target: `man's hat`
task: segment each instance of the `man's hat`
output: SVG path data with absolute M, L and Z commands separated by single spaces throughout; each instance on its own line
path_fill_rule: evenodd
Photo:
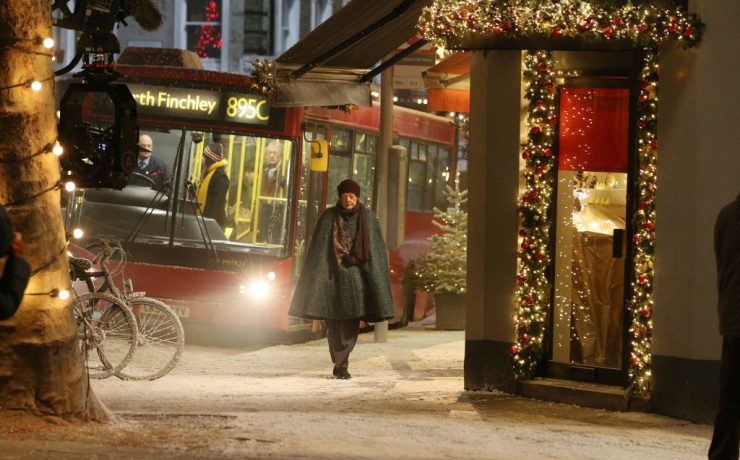
M 221 161 L 223 158 L 223 148 L 222 144 L 218 143 L 210 143 L 204 150 L 204 155 L 215 162 L 216 161 Z
M 337 190 L 340 197 L 344 193 L 352 193 L 359 197 L 360 195 L 360 185 L 356 182 L 350 179 L 345 179 L 338 185 Z

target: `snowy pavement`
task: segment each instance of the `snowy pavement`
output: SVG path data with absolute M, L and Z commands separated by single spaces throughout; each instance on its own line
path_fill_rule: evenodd
M 38 424 L 0 433 L 0 458 L 154 458 L 190 458 L 371 459 L 525 459 L 532 458 L 577 459 L 705 459 L 712 427 L 644 413 L 618 413 L 525 399 L 499 393 L 464 392 L 463 387 L 464 332 L 408 329 L 390 330 L 388 343 L 373 343 L 373 333 L 362 334 L 350 362 L 351 381 L 331 379 L 331 365 L 325 341 L 251 349 L 230 349 L 187 346 L 181 364 L 170 374 L 154 382 L 134 382 L 111 379 L 92 382 L 95 393 L 118 417 L 116 424 Z

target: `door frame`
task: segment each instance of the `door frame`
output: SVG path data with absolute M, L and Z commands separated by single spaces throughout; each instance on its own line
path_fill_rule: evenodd
M 580 381 L 623 387 L 629 384 L 628 370 L 631 347 L 631 336 L 629 332 L 632 320 L 627 304 L 632 297 L 631 279 L 634 263 L 634 244 L 629 235 L 634 234 L 633 222 L 638 193 L 636 189 L 639 163 L 639 152 L 637 144 L 638 98 L 640 88 L 636 70 L 630 72 L 608 71 L 604 72 L 592 71 L 585 75 L 566 78 L 564 82 L 557 86 L 556 108 L 559 120 L 560 106 L 560 89 L 578 87 L 595 88 L 625 88 L 629 90 L 627 186 L 625 230 L 627 234 L 625 252 L 623 314 L 622 368 L 618 369 L 553 362 L 553 339 L 555 291 L 555 259 L 547 269 L 547 277 L 550 283 L 550 300 L 547 315 L 547 325 L 544 344 L 545 357 L 537 373 L 546 377 Z M 551 210 L 551 226 L 549 246 L 550 254 L 555 254 L 556 244 L 557 208 L 556 203 L 559 181 L 555 180 Z M 555 131 L 554 150 L 559 153 L 559 121 Z M 635 62 L 639 62 L 640 53 L 636 53 Z M 639 65 L 635 64 L 632 69 L 640 69 Z

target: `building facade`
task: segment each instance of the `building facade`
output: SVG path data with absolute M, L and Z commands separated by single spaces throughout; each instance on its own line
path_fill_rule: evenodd
M 273 59 L 289 48 L 310 31 L 344 5 L 349 0 L 153 0 L 163 15 L 163 24 L 158 30 L 151 32 L 143 30 L 132 17 L 127 19 L 128 26 L 118 26 L 116 32 L 122 49 L 130 46 L 187 49 L 199 54 L 206 69 L 237 73 L 248 73 L 251 69 L 251 62 L 257 59 Z M 55 29 L 57 41 L 57 62 L 68 63 L 74 55 L 75 35 L 73 31 Z
M 740 193 L 740 134 L 733 126 L 740 113 L 740 106 L 727 97 L 734 89 L 740 55 L 740 37 L 732 19 L 740 14 L 740 6 L 735 1 L 689 1 L 689 7 L 707 27 L 698 47 L 685 50 L 673 43 L 661 45 L 659 53 L 660 99 L 640 72 L 645 54 L 640 50 L 551 51 L 559 80 L 553 93 L 558 117 L 554 143 L 559 150 L 555 188 L 545 190 L 552 201 L 548 260 L 543 254 L 543 279 L 532 279 L 521 261 L 538 252 L 523 221 L 540 196 L 528 189 L 527 177 L 544 173 L 528 162 L 527 146 L 535 134 L 527 117 L 540 103 L 524 98 L 532 88 L 526 78 L 527 62 L 522 51 L 497 49 L 473 52 L 471 71 L 471 120 L 469 158 L 469 253 L 481 256 L 468 262 L 468 294 L 465 366 L 465 387 L 470 390 L 500 389 L 586 405 L 593 392 L 616 395 L 617 404 L 592 403 L 608 407 L 645 409 L 690 420 L 710 422 L 717 408 L 720 346 L 717 319 L 716 271 L 713 250 L 713 227 L 718 211 Z M 535 338 L 523 334 L 522 315 L 537 305 L 543 305 L 542 355 L 527 380 L 516 379 L 517 366 L 526 362 L 519 349 Z M 657 104 L 657 142 L 644 145 L 640 136 L 653 120 L 634 108 L 650 100 Z M 651 285 L 649 307 L 641 311 L 641 322 L 633 320 L 630 307 L 642 285 Z M 647 183 L 654 196 L 654 220 L 639 225 L 644 203 L 639 185 Z M 636 256 L 646 233 L 654 244 L 654 255 L 646 263 Z M 644 168 L 640 162 L 646 148 L 659 152 L 653 168 Z M 589 151 L 586 160 L 567 152 L 569 142 Z M 594 122 L 594 126 L 581 125 L 573 119 Z

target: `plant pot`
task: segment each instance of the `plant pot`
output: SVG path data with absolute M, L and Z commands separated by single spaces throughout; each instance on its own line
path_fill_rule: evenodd
M 434 296 L 436 308 L 436 329 L 443 330 L 465 330 L 465 302 L 466 298 L 465 294 L 447 293 L 435 293 Z

